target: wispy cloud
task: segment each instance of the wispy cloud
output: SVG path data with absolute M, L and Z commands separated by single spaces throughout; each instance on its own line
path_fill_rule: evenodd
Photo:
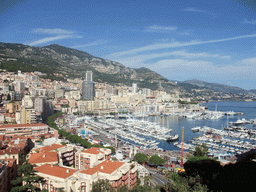
M 219 81 L 226 82 L 232 80 L 251 80 L 255 81 L 256 79 L 255 75 L 256 71 L 256 65 L 246 65 L 245 63 L 256 62 L 256 58 L 251 58 L 249 59 L 245 59 L 234 64 L 236 65 L 230 64 L 224 66 L 220 65 L 216 65 L 212 62 L 201 60 L 176 59 L 169 59 L 161 60 L 152 64 L 147 64 L 147 67 L 159 73 L 168 78 L 175 79 L 183 80 L 195 78 L 200 79 L 204 79 L 204 80 L 216 82 L 216 78 Z
M 80 38 L 82 38 L 82 36 L 77 34 L 76 32 L 69 30 L 62 29 L 56 28 L 51 29 L 47 28 L 36 28 L 31 30 L 32 34 L 33 33 L 42 35 L 43 34 L 47 35 L 49 37 L 42 38 L 33 42 L 27 44 L 32 46 L 41 44 L 46 43 L 63 39 Z
M 224 56 L 217 54 L 211 54 L 203 52 L 199 53 L 188 53 L 188 52 L 184 50 L 180 50 L 180 51 L 167 52 L 155 54 L 144 54 L 133 56 L 127 57 L 123 57 L 115 58 L 115 60 L 126 65 L 127 66 L 131 67 L 135 67 L 139 65 L 143 65 L 147 62 L 145 61 L 156 60 L 161 60 L 166 59 L 171 57 L 171 58 L 175 57 L 182 58 L 196 59 L 197 58 L 211 58 L 224 59 L 228 59 L 231 57 L 229 56 Z
M 207 11 L 198 9 L 197 8 L 193 8 L 189 7 L 191 8 L 187 8 L 182 11 L 195 12 L 199 12 L 207 14 L 209 14 Z
M 251 24 L 255 25 L 256 24 L 256 20 L 252 20 L 250 21 L 246 19 L 244 19 L 243 23 L 250 24 Z
M 74 36 L 72 35 L 58 35 L 60 36 L 50 37 L 45 38 L 32 42 L 33 43 L 28 43 L 28 45 L 32 46 L 41 44 L 50 42 L 63 39 L 67 39 L 74 38 Z
M 63 35 L 74 34 L 74 32 L 70 30 L 66 30 L 57 28 L 52 29 L 38 28 L 34 28 L 36 29 L 32 29 L 32 33 L 39 33 L 50 34 L 59 35 Z
M 108 43 L 109 42 L 111 41 L 108 40 L 96 40 L 98 41 L 92 42 L 85 44 L 80 45 L 72 46 L 72 48 L 80 48 L 92 46 L 96 46 Z
M 152 26 L 146 27 L 145 31 L 148 32 L 158 32 L 165 33 L 172 32 L 177 30 L 177 27 L 173 26 L 164 26 L 154 25 Z
M 204 41 L 199 41 L 181 42 L 177 42 L 158 44 L 154 44 L 138 48 L 126 51 L 118 52 L 108 55 L 110 57 L 117 57 L 125 55 L 137 54 L 137 53 L 149 51 L 156 50 L 171 48 L 183 47 L 190 46 L 206 44 L 216 43 L 221 42 L 230 41 L 247 38 L 252 38 L 256 37 L 256 34 L 251 34 L 253 35 L 246 35 L 233 37 L 221 39 Z

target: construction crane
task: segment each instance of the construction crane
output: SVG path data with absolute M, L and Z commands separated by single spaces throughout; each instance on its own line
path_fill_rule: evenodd
M 182 128 L 182 137 L 181 150 L 181 166 L 183 169 L 183 157 L 184 159 L 183 155 L 184 141 L 184 128 Z

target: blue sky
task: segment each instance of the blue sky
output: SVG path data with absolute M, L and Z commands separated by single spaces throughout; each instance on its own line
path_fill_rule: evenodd
M 241 87 L 245 89 L 256 89 L 256 3 L 252 0 L 217 0 L 213 1 L 193 0 L 160 0 L 156 1 L 150 0 L 96 0 L 92 1 L 88 0 L 59 1 L 39 0 L 0 0 L 0 42 L 25 44 L 33 46 L 46 46 L 54 43 L 84 51 L 92 55 L 119 62 L 131 68 L 147 67 L 172 80 L 183 81 L 193 79 L 197 79 L 209 82 L 218 83 Z

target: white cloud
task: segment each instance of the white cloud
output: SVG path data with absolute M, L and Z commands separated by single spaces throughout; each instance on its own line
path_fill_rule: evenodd
M 126 65 L 127 66 L 131 67 L 135 67 L 139 65 L 144 65 L 145 62 L 149 60 L 157 59 L 159 60 L 164 57 L 168 58 L 170 57 L 174 57 L 191 58 L 189 59 L 196 58 L 211 58 L 228 59 L 231 57 L 229 56 L 222 56 L 218 54 L 211 54 L 203 52 L 201 53 L 189 53 L 183 50 L 179 50 L 181 51 L 167 52 L 155 54 L 145 54 L 128 57 L 123 57 L 115 58 L 115 60 Z
M 246 35 L 234 37 L 222 39 L 213 40 L 203 41 L 199 41 L 181 42 L 164 43 L 160 44 L 154 44 L 138 48 L 126 51 L 118 52 L 109 55 L 106 57 L 119 57 L 125 55 L 137 54 L 137 53 L 156 50 L 171 48 L 183 47 L 197 45 L 205 44 L 209 44 L 221 42 L 230 41 L 239 39 L 250 38 L 256 37 L 256 34 L 251 34 L 253 35 Z
M 192 61 L 184 59 L 168 59 L 166 60 L 162 60 L 147 66 L 151 69 L 170 79 L 182 80 L 186 80 L 195 78 L 207 80 L 207 81 L 218 78 L 225 77 L 223 72 L 218 69 L 218 67 L 215 67 L 212 62 L 200 60 L 196 60 Z
M 251 80 L 256 81 L 256 65 L 249 64 L 252 62 L 256 62 L 256 58 L 253 60 L 249 59 L 245 59 L 234 64 L 236 65 L 231 64 L 224 66 L 220 66 L 216 65 L 212 62 L 200 60 L 193 60 L 193 61 L 185 59 L 168 59 L 159 61 L 153 64 L 147 64 L 147 68 L 148 67 L 153 70 L 170 79 L 185 80 L 195 78 L 199 79 L 203 79 L 207 81 L 211 81 L 216 82 L 217 79 L 220 82 L 234 81 L 247 80 Z
M 49 37 L 38 40 L 31 43 L 28 43 L 28 45 L 32 46 L 36 45 L 50 42 L 58 40 L 65 39 L 74 38 L 74 36 L 72 35 L 58 35 L 60 36 L 53 37 Z
M 256 20 L 253 20 L 249 21 L 246 19 L 244 19 L 243 23 L 250 24 L 256 25 L 254 24 L 256 24 Z
M 70 30 L 66 30 L 57 28 L 51 29 L 40 28 L 36 28 L 32 30 L 32 33 L 39 33 L 50 34 L 59 35 L 63 35 L 74 34 L 74 32 Z
M 84 47 L 95 46 L 105 44 L 109 42 L 109 40 L 97 40 L 97 41 L 85 44 L 80 45 L 72 46 L 72 48 L 80 48 Z
M 247 65 L 256 65 L 256 58 L 246 58 L 248 59 L 244 59 L 238 62 L 239 63 Z
M 172 32 L 177 30 L 177 27 L 173 26 L 166 26 L 152 25 L 154 26 L 150 26 L 145 29 L 146 32 L 158 32 L 165 33 Z

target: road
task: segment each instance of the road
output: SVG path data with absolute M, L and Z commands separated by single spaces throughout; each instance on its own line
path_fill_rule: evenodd
M 164 186 L 167 182 L 171 182 L 166 179 L 165 178 L 165 177 L 158 173 L 157 170 L 153 170 L 149 169 L 148 170 L 150 173 L 152 177 L 151 184 L 152 187 L 155 187 L 157 185 L 162 185 Z

